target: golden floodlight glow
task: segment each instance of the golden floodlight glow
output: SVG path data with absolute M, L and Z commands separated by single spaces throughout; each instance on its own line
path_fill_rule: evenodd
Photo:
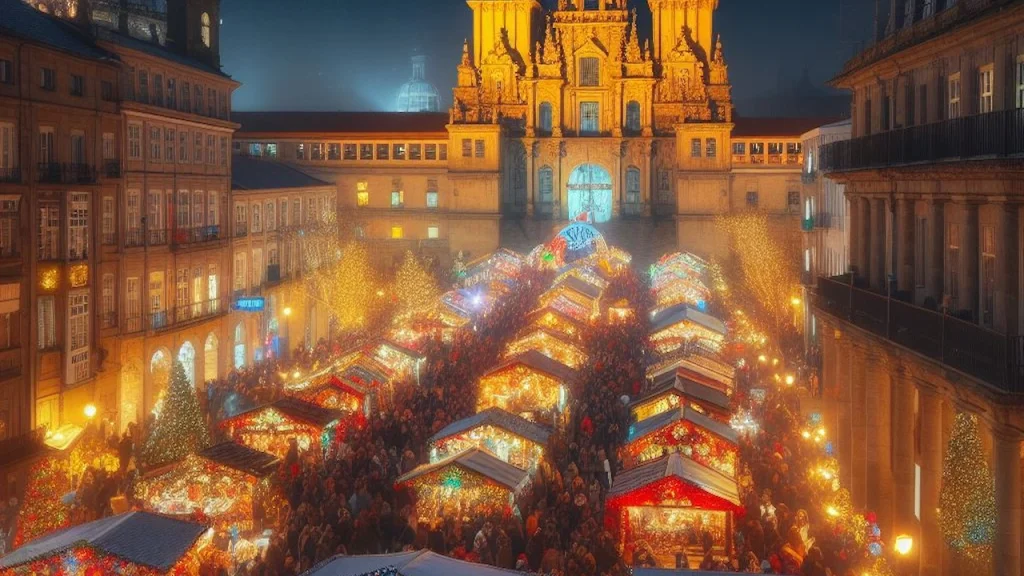
M 913 539 L 910 535 L 902 534 L 897 536 L 895 540 L 894 547 L 897 553 L 902 556 L 908 555 L 912 551 L 913 545 Z
M 293 311 L 291 307 L 286 307 L 282 310 L 283 314 L 287 317 L 291 315 Z
M 87 418 L 91 419 L 95 417 L 97 413 L 97 409 L 95 405 L 89 402 L 84 408 L 84 413 Z
M 787 374 L 785 377 L 785 383 L 790 386 L 793 385 L 795 380 L 793 375 Z

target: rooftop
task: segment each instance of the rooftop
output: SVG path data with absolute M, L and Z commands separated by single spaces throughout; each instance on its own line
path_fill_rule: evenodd
M 117 61 L 117 56 L 99 47 L 89 35 L 72 23 L 42 12 L 20 0 L 0 0 L 0 33 L 51 47 L 83 58 Z
M 142 40 L 119 32 L 99 27 L 98 31 L 100 40 L 105 41 L 159 58 L 204 72 L 227 78 L 230 77 L 215 66 L 177 52 L 155 42 Z
M 427 441 L 431 444 L 443 439 L 468 431 L 481 426 L 489 425 L 500 428 L 540 445 L 545 445 L 551 433 L 548 429 L 535 423 L 496 407 L 492 407 L 473 415 L 450 424 L 437 433 Z
M 333 185 L 313 177 L 284 163 L 236 155 L 232 159 L 232 190 L 261 190 L 303 188 L 326 186 Z
M 831 117 L 795 117 L 791 118 L 777 117 L 753 117 L 747 118 L 736 115 L 734 119 L 734 127 L 732 133 L 732 138 L 764 137 L 787 137 L 798 138 L 803 134 L 812 129 L 842 120 L 841 118 Z
M 370 133 L 374 134 L 395 133 L 445 133 L 449 115 L 445 113 L 417 112 L 402 113 L 396 112 L 337 112 L 264 111 L 260 112 L 232 112 L 232 120 L 242 125 L 235 136 L 244 136 L 248 134 L 277 133 L 323 134 L 330 133 Z

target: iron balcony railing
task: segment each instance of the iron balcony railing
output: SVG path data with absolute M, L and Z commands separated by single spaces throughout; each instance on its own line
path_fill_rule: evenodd
M 219 224 L 211 226 L 205 226 L 189 228 L 181 228 L 173 230 L 173 242 L 175 246 L 179 246 L 203 243 L 215 241 L 221 239 Z
M 119 178 L 122 173 L 122 168 L 119 160 L 109 159 L 104 161 L 104 175 L 108 178 Z
M 37 168 L 38 174 L 38 182 L 43 183 L 91 184 L 97 182 L 97 174 L 95 169 L 92 165 L 77 163 L 50 163 L 39 163 Z
M 0 183 L 21 183 L 21 171 L 20 167 L 7 167 L 5 168 L 0 168 Z
M 912 304 L 853 286 L 851 275 L 830 278 L 818 277 L 814 302 L 817 308 L 883 338 L 985 382 L 997 391 L 1008 394 L 1024 394 L 1024 336 L 1001 334 L 951 316 L 916 306 Z
M 157 246 L 166 245 L 168 242 L 168 230 L 164 229 L 151 229 L 147 231 L 147 245 L 152 246 Z
M 130 248 L 141 247 L 145 245 L 145 232 L 140 228 L 128 228 L 125 233 L 125 247 Z
M 841 172 L 951 161 L 995 159 L 1024 155 L 1024 109 L 1015 109 L 968 116 L 890 131 L 843 141 L 829 143 L 821 148 L 821 169 L 825 172 Z
M 218 299 L 186 304 L 165 310 L 151 312 L 148 317 L 147 329 L 157 331 L 166 329 L 213 317 L 225 311 L 227 307 Z M 132 322 L 128 321 L 129 329 L 133 328 Z

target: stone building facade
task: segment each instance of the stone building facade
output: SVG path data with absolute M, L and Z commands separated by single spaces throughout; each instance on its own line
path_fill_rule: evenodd
M 884 533 L 915 535 L 918 565 L 922 574 L 966 573 L 944 541 L 938 513 L 944 459 L 955 415 L 965 413 L 978 417 L 988 462 L 995 480 L 996 527 L 992 545 L 994 574 L 1021 575 L 1021 442 L 1024 432 L 1021 279 L 1024 131 L 1024 2 L 1001 0 L 967 2 L 891 0 L 888 18 L 880 18 L 877 43 L 848 62 L 833 83 L 853 93 L 851 140 L 825 145 L 820 156 L 820 171 L 843 185 L 850 208 L 850 276 L 818 279 L 814 306 L 821 325 L 824 388 L 837 399 L 839 460 L 856 505 L 877 511 Z

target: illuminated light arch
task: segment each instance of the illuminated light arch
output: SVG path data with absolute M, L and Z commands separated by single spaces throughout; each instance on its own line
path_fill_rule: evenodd
M 585 219 L 592 222 L 600 223 L 610 221 L 612 214 L 612 204 L 613 180 L 607 169 L 597 164 L 586 163 L 578 166 L 571 172 L 567 183 L 568 199 L 568 215 L 570 220 Z

